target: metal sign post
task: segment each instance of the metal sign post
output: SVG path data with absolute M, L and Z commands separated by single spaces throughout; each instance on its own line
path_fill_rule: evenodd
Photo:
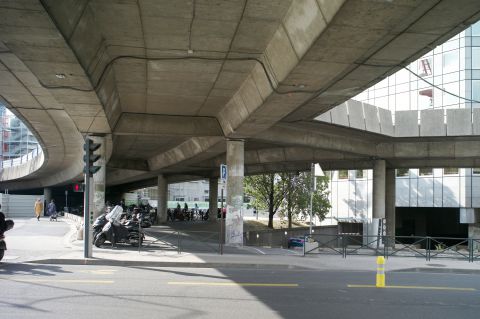
M 227 166 L 228 165 L 222 164 L 220 166 L 220 177 L 222 181 L 221 198 L 220 220 L 220 254 L 223 255 L 223 247 L 224 233 L 223 229 L 224 229 L 223 225 L 224 221 L 223 215 L 224 201 L 224 189 L 226 181 L 228 177 L 228 173 Z

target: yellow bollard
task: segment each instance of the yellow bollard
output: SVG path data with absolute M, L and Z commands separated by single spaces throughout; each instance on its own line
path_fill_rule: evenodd
M 384 288 L 385 286 L 385 260 L 383 256 L 378 256 L 376 261 L 377 265 L 376 283 L 376 287 L 379 288 Z

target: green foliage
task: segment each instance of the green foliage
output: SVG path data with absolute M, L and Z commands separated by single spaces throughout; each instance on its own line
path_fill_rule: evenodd
M 301 172 L 299 173 L 278 173 L 264 174 L 245 177 L 245 193 L 253 198 L 252 203 L 258 209 L 267 209 L 269 212 L 269 227 L 273 227 L 273 217 L 280 208 L 284 214 L 288 216 L 289 222 L 289 227 L 291 227 L 292 217 L 301 213 L 308 215 L 310 202 L 311 178 L 310 172 Z M 331 206 L 328 200 L 328 177 L 317 177 L 317 189 L 313 194 L 313 214 L 317 215 L 322 221 Z

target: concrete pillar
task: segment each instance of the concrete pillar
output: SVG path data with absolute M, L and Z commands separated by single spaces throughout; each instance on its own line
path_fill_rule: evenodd
M 209 181 L 209 221 L 215 221 L 217 220 L 216 215 L 217 217 L 218 203 L 218 178 L 210 178 Z
M 386 171 L 386 235 L 393 240 L 393 238 L 395 235 L 395 198 L 396 194 L 395 169 L 389 167 Z M 395 244 L 392 241 L 391 245 Z
M 157 223 L 163 224 L 167 222 L 167 214 L 168 188 L 168 184 L 166 179 L 163 175 L 159 175 L 158 178 L 157 182 L 158 190 L 157 213 Z
M 44 188 L 44 215 L 46 216 L 45 212 L 46 212 L 47 207 L 50 202 L 52 198 L 52 189 L 50 188 Z M 59 209 L 58 207 L 57 210 Z
M 375 218 L 385 218 L 385 212 L 386 198 L 385 194 L 386 184 L 386 165 L 385 160 L 376 160 L 374 164 L 373 173 L 373 200 L 372 206 L 373 210 L 372 217 Z
M 101 144 L 101 147 L 94 153 L 101 156 L 94 164 L 95 166 L 99 166 L 100 168 L 93 176 L 90 180 L 92 186 L 90 194 L 90 211 L 93 211 L 94 219 L 95 219 L 104 212 L 105 208 L 105 196 L 106 174 L 106 144 L 105 137 L 95 136 L 91 136 L 92 142 Z
M 244 167 L 244 140 L 227 140 L 227 145 L 226 162 L 228 168 L 227 185 L 227 195 L 226 197 L 227 213 L 225 224 L 225 243 L 228 245 L 243 245 L 243 214 L 242 209 L 244 192 L 243 191 Z

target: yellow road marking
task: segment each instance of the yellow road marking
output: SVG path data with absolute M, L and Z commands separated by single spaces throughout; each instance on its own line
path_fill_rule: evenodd
M 476 289 L 474 288 L 468 288 L 448 287 L 439 287 L 419 286 L 398 286 L 394 285 L 392 286 L 387 286 L 379 288 L 381 289 L 389 289 L 387 288 L 394 289 L 414 289 L 435 290 L 444 290 L 463 291 L 476 291 Z M 350 284 L 346 287 L 353 288 L 378 288 L 374 285 L 350 285 Z
M 233 286 L 266 287 L 297 287 L 300 285 L 296 284 L 276 283 L 241 283 L 219 282 L 168 282 L 168 285 L 191 285 L 212 286 Z
M 110 275 L 117 271 L 118 270 L 108 269 L 102 269 L 98 270 L 82 270 L 79 272 L 84 273 L 88 273 L 98 275 Z
M 115 282 L 111 280 L 70 280 L 50 279 L 12 279 L 12 281 L 23 282 L 30 282 L 35 283 L 33 282 L 46 283 L 71 283 L 90 284 L 112 284 Z

